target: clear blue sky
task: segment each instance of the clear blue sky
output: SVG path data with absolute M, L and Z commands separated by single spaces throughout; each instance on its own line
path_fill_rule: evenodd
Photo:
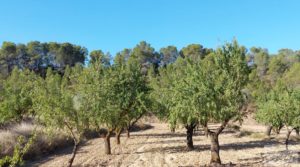
M 199 43 L 205 46 L 214 48 L 222 44 L 226 41 L 230 41 L 235 37 L 242 44 L 248 47 L 253 46 L 259 46 L 270 49 L 271 54 L 282 48 L 300 49 L 300 0 L 104 0 L 0 0 L 0 42 L 5 41 L 10 41 L 18 43 L 26 43 L 33 40 L 45 42 L 51 41 L 64 42 L 69 42 L 87 47 L 89 51 L 96 49 L 101 49 L 106 52 L 109 51 L 113 54 L 125 48 L 133 48 L 139 41 L 144 40 L 148 42 L 158 50 L 161 47 L 169 45 L 176 45 L 179 49 L 190 43 Z

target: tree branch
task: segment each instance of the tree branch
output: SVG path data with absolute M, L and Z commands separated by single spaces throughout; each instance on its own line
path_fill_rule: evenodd
M 72 128 L 65 120 L 64 122 L 66 126 L 69 130 L 71 134 L 74 141 L 74 144 L 77 145 L 78 143 L 78 142 Z
M 216 131 L 217 136 L 218 135 L 224 130 L 226 126 L 229 121 L 230 120 L 225 120 L 221 125 Z

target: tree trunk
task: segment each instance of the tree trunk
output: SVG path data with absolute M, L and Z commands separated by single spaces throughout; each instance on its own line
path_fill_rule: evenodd
M 74 142 L 74 146 L 72 151 L 72 155 L 68 162 L 68 167 L 71 167 L 75 158 L 78 148 L 78 147 L 80 140 L 80 136 L 78 140 L 76 139 L 76 135 L 74 133 L 72 128 L 67 121 L 64 121 L 64 123 L 69 131 L 70 131 L 71 134 Z
M 208 138 L 209 135 L 208 130 L 207 128 L 204 128 L 204 135 Z
M 280 134 L 280 130 L 285 126 L 281 125 L 279 127 L 275 129 L 276 134 L 279 135 Z
M 218 134 L 214 133 L 210 133 L 209 135 L 211 140 L 211 159 L 210 164 L 213 165 L 217 165 L 221 164 L 221 161 L 219 153 L 220 148 L 218 138 Z
M 290 134 L 291 134 L 292 130 L 290 130 L 288 129 L 285 142 L 286 148 L 286 150 L 288 150 L 288 146 Z
M 266 130 L 265 135 L 269 136 L 270 138 L 271 132 L 273 127 L 272 126 L 268 126 Z
M 280 131 L 284 126 L 285 125 L 280 125 L 278 129 L 277 133 L 279 136 Z
M 75 141 L 72 152 L 72 155 L 68 162 L 68 167 L 72 167 L 73 162 L 75 158 L 78 148 L 78 146 L 79 144 Z
M 109 154 L 107 155 L 111 154 L 111 147 L 110 143 L 111 131 L 108 131 L 105 138 L 105 154 Z
M 129 125 L 126 129 L 126 134 L 127 138 L 130 138 L 130 127 Z
M 116 142 L 119 146 L 120 142 L 120 137 L 122 130 L 121 128 L 121 130 L 117 130 L 116 133 Z
M 192 125 L 188 125 L 186 126 L 187 134 L 187 149 L 189 150 L 193 150 L 194 149 L 193 140 L 193 131 L 194 127 Z
M 299 137 L 300 137 L 300 132 L 299 134 L 300 128 L 296 128 L 295 130 L 296 132 L 296 136 Z

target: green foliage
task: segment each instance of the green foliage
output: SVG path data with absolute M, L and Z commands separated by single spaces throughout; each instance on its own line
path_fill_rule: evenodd
M 187 46 L 181 49 L 183 50 L 180 51 L 180 55 L 185 58 L 189 58 L 193 60 L 202 59 L 207 55 L 213 51 L 210 49 L 204 48 L 202 45 L 198 44 L 191 44 Z
M 137 59 L 130 58 L 128 61 L 110 66 L 106 66 L 100 63 L 97 63 L 97 61 L 87 68 L 83 70 L 82 74 L 78 78 L 78 96 L 80 103 L 80 108 L 84 109 L 87 113 L 92 115 L 90 122 L 96 126 L 100 127 L 105 127 L 111 131 L 120 126 L 123 127 L 128 124 L 131 120 L 138 117 L 147 110 L 148 105 L 149 107 L 148 92 L 151 90 L 147 87 L 146 76 L 142 74 L 141 67 Z
M 74 66 L 78 63 L 84 64 L 86 56 L 87 56 L 87 52 L 86 48 L 68 43 L 55 43 L 57 42 L 42 43 L 38 41 L 33 41 L 26 44 L 27 45 L 21 44 L 17 45 L 13 43 L 9 42 L 3 42 L 2 46 L 0 50 L 0 73 L 3 77 L 7 77 L 10 73 L 15 67 L 22 70 L 27 69 L 31 70 L 45 77 L 46 70 L 49 66 L 62 74 L 66 66 Z
M 174 46 L 168 46 L 164 48 L 161 48 L 160 51 L 160 64 L 161 66 L 165 66 L 176 61 L 176 60 L 179 56 L 179 52 L 178 52 L 176 47 Z
M 283 82 L 279 80 L 276 84 L 276 85 L 269 93 L 264 96 L 260 97 L 260 98 L 257 103 L 258 103 L 258 110 L 256 114 L 256 116 L 257 120 L 268 125 L 271 125 L 278 128 L 279 127 L 283 125 L 287 126 L 288 127 L 290 126 L 294 128 L 299 127 L 300 127 L 300 120 L 299 122 L 300 114 L 300 93 L 299 89 L 288 88 Z
M 117 53 L 114 59 L 114 64 L 120 64 L 118 65 L 122 64 L 125 64 L 128 60 L 131 55 L 131 51 L 132 53 L 131 49 L 126 49 L 122 50 L 123 51 Z
M 264 79 L 260 79 L 257 73 L 257 69 L 252 69 L 251 73 L 249 75 L 249 81 L 247 86 L 248 92 L 249 90 L 252 98 L 251 100 L 254 102 L 257 98 L 258 98 L 269 92 L 271 85 Z
M 151 111 L 164 120 L 168 120 L 171 126 L 183 125 L 192 127 L 200 123 L 217 142 L 217 137 L 222 131 L 230 120 L 237 120 L 241 121 L 244 114 L 242 110 L 246 101 L 246 93 L 251 94 L 258 109 L 256 117 L 260 122 L 277 127 L 284 125 L 299 128 L 300 88 L 299 65 L 300 57 L 299 51 L 284 49 L 280 50 L 277 55 L 270 56 L 266 49 L 252 47 L 246 61 L 246 49 L 234 41 L 214 50 L 205 48 L 198 44 L 192 44 L 185 47 L 179 52 L 175 46 L 169 46 L 160 49 L 159 54 L 148 42 L 142 41 L 132 49 L 125 49 L 116 55 L 112 64 L 110 55 L 97 50 L 91 52 L 89 66 L 84 66 L 87 50 L 83 47 L 66 43 L 41 43 L 37 41 L 32 41 L 25 45 L 8 42 L 3 42 L 0 53 L 0 123 L 5 123 L 11 121 L 20 121 L 23 117 L 32 116 L 37 119 L 48 128 L 67 130 L 72 136 L 76 146 L 80 142 L 82 133 L 87 129 L 94 128 L 106 128 L 110 131 L 119 130 L 126 126 L 128 127 L 147 112 Z M 19 163 L 22 156 L 20 146 L 15 153 L 15 158 L 6 157 L 2 162 Z M 215 132 L 206 125 L 210 123 L 222 123 Z
M 178 61 L 174 64 L 173 68 L 167 68 L 170 77 L 169 78 L 171 82 L 168 86 L 166 84 L 168 93 L 164 94 L 170 96 L 163 100 L 167 100 L 163 102 L 165 103 L 170 102 L 167 107 L 170 111 L 169 116 L 169 120 L 171 124 L 178 123 L 185 125 L 192 125 L 197 124 L 199 116 L 199 111 L 201 104 L 197 103 L 200 96 L 201 96 L 201 92 L 198 92 L 199 89 L 197 89 L 199 82 L 193 77 L 199 77 L 194 75 L 197 70 L 195 68 L 200 67 L 195 64 L 189 59 L 178 59 Z
M 283 79 L 285 83 L 288 87 L 293 88 L 300 89 L 300 77 L 299 73 L 300 69 L 300 62 L 296 62 L 298 63 L 294 63 L 289 69 L 289 70 L 286 71 L 283 76 Z
M 56 62 L 60 64 L 60 66 L 65 67 L 69 65 L 69 66 L 73 66 L 77 63 L 84 63 L 87 52 L 86 48 L 84 48 L 80 46 L 73 45 L 69 43 L 62 43 L 61 45 L 60 43 L 58 50 L 56 50 L 52 51 L 56 53 L 56 54 L 55 58 Z
M 267 73 L 269 61 L 269 56 L 270 58 L 268 51 L 265 49 L 253 47 L 249 50 L 251 50 L 250 56 L 252 57 L 254 65 L 256 66 L 256 70 L 257 74 L 260 79 L 264 79 L 264 78 Z
M 149 62 L 153 62 L 153 60 L 157 58 L 158 57 L 155 57 L 159 55 L 156 55 L 155 50 L 150 44 L 145 41 L 141 41 L 134 49 L 133 47 L 132 54 L 133 55 L 138 59 L 141 64 Z
M 95 50 L 91 52 L 90 55 L 90 63 L 95 63 L 97 61 L 106 66 L 109 66 L 110 64 L 110 58 L 111 60 L 109 53 L 105 54 L 100 50 Z
M 170 114 L 171 100 L 172 93 L 170 89 L 176 76 L 176 71 L 174 71 L 180 68 L 174 68 L 174 64 L 169 64 L 168 66 L 160 68 L 159 71 L 159 75 L 156 74 L 154 69 L 152 68 L 149 72 L 150 84 L 153 90 L 150 95 L 153 100 L 154 101 L 155 101 L 154 105 L 151 107 L 155 108 L 153 110 L 156 116 L 163 120 L 168 118 Z M 174 122 L 176 121 L 172 121 L 170 122 Z
M 14 150 L 13 155 L 11 156 L 6 156 L 0 159 L 0 166 L 3 167 L 12 167 L 23 166 L 24 164 L 23 157 L 29 150 L 33 144 L 36 138 L 36 134 L 35 133 L 32 137 L 31 136 L 27 142 L 26 142 L 23 136 L 19 136 L 18 138 L 18 142 L 15 147 Z
M 3 89 L 0 89 L 1 94 L 0 97 L 0 123 L 4 123 L 8 121 L 21 121 L 24 116 L 28 116 L 34 113 L 34 111 L 32 107 L 32 98 L 31 94 L 34 86 L 33 84 L 35 81 L 37 77 L 32 73 L 27 70 L 23 71 L 19 71 L 16 67 L 12 72 L 10 76 L 3 82 Z
M 246 62 L 246 52 L 245 48 L 238 45 L 236 41 L 231 44 L 227 44 L 221 48 L 218 49 L 212 54 L 205 59 L 202 64 L 203 74 L 202 83 L 205 94 L 207 99 L 203 106 L 207 109 L 201 109 L 201 123 L 205 126 L 209 121 L 218 122 L 226 122 L 232 119 L 241 120 L 243 115 L 241 112 L 241 108 L 244 104 L 245 98 L 243 91 L 248 80 L 249 69 Z
M 0 50 L 0 72 L 4 78 L 7 77 L 13 68 L 14 65 L 16 65 L 15 62 L 17 55 L 17 49 L 15 44 L 10 42 L 3 42 L 2 46 Z
M 36 112 L 40 122 L 51 128 L 57 128 L 67 130 L 72 136 L 76 143 L 80 141 L 81 134 L 83 133 L 85 118 L 85 111 L 77 109 L 75 106 L 76 97 L 71 80 L 72 73 L 71 69 L 67 68 L 65 74 L 62 78 L 60 75 L 56 74 L 49 68 L 45 79 L 40 78 L 35 86 L 33 102 L 33 106 Z
M 247 83 L 248 67 L 245 60 L 245 48 L 241 47 L 235 42 L 232 44 L 228 44 L 208 56 L 203 60 L 195 61 L 187 58 L 185 59 L 179 59 L 173 64 L 160 70 L 160 76 L 155 79 L 153 85 L 156 90 L 154 96 L 160 103 L 165 105 L 164 109 L 168 111 L 167 115 L 171 123 L 192 124 L 199 121 L 203 125 L 207 125 L 209 121 L 218 122 L 227 121 L 233 118 L 240 118 L 239 110 L 243 104 L 244 97 L 242 91 L 246 83 Z
M 137 60 L 140 65 L 141 63 L 142 67 L 142 73 L 146 75 L 148 71 L 148 69 L 152 67 L 153 66 L 158 67 L 159 63 L 159 58 L 160 56 L 150 44 L 144 41 L 141 41 L 140 43 L 133 48 L 131 53 L 131 57 Z

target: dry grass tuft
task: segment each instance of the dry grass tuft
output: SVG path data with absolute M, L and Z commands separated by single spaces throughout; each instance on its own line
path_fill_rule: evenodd
M 18 135 L 10 132 L 8 131 L 0 131 L 0 157 L 2 157 L 4 155 L 11 154 L 13 151 L 13 146 L 17 143 L 17 139 Z
M 240 138 L 245 137 L 249 137 L 255 139 L 265 139 L 270 138 L 263 133 L 257 132 L 255 132 L 246 130 L 242 130 L 236 134 L 235 137 Z
M 54 151 L 58 148 L 62 148 L 73 144 L 68 135 L 62 132 L 57 130 L 52 132 L 51 135 L 47 134 L 44 130 L 42 126 L 37 126 L 31 123 L 27 122 L 21 122 L 23 123 L 9 125 L 6 129 L 2 130 L 0 130 L 0 157 L 2 157 L 6 155 L 12 155 L 13 153 L 14 147 L 17 143 L 17 138 L 20 136 L 24 136 L 26 141 L 27 140 L 28 140 L 32 134 L 33 131 L 36 130 L 37 136 L 37 138 L 28 152 L 24 157 L 26 159 L 33 159 L 34 157 L 38 157 L 46 153 L 50 153 Z
M 227 129 L 229 129 L 235 131 L 240 131 L 241 127 L 237 125 L 233 124 L 229 124 L 227 125 Z
M 153 128 L 152 127 L 152 126 L 148 124 L 144 124 L 144 123 L 139 122 L 135 124 L 131 127 L 131 131 L 134 132 L 145 130 Z
M 239 138 L 247 136 L 251 136 L 253 133 L 253 132 L 245 130 L 241 130 L 243 131 L 239 131 L 235 136 L 235 137 Z
M 249 136 L 252 138 L 259 139 L 265 139 L 270 138 L 268 136 L 263 133 L 257 132 L 251 132 L 253 133 Z

